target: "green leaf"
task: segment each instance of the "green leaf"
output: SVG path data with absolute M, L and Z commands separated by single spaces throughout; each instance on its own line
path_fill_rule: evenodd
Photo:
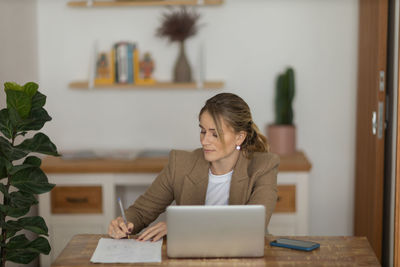
M 18 231 L 16 230 L 7 230 L 6 239 L 8 239 L 14 236 Z
M 16 146 L 16 148 L 26 151 L 32 152 L 36 152 L 49 155 L 58 156 L 57 149 L 56 147 L 45 134 L 41 133 L 37 133 L 33 138 L 27 139 L 23 141 L 20 145 Z
M 31 99 L 37 92 L 38 90 L 38 84 L 37 84 L 33 82 L 30 82 L 26 83 L 23 87 L 25 93 L 30 96 Z
M 22 218 L 17 221 L 10 220 L 5 223 L 4 228 L 11 234 L 7 234 L 8 238 L 13 236 L 17 232 L 23 229 L 29 230 L 30 231 L 39 235 L 44 235 L 48 236 L 48 229 L 45 222 L 43 218 L 39 216 L 35 216 L 31 217 L 26 217 Z
M 4 135 L 6 137 L 9 139 L 11 139 L 12 138 L 13 130 L 12 124 L 10 118 L 9 113 L 7 109 L 3 109 L 1 110 L 0 111 L 0 130 Z
M 1 183 L 0 184 L 0 192 L 4 193 L 2 194 L 5 195 L 9 196 L 9 194 L 5 185 Z
M 51 248 L 47 239 L 43 237 L 39 237 L 30 243 L 31 248 L 33 248 L 37 250 L 40 253 L 48 255 L 50 253 L 51 249 Z
M 17 160 L 22 158 L 26 156 L 28 153 L 21 149 L 16 147 L 13 147 L 8 140 L 1 136 L 0 137 L 0 157 L 4 157 L 6 159 L 11 162 L 14 160 Z
M 23 91 L 12 90 L 6 89 L 7 103 L 7 108 L 14 108 L 18 113 L 22 119 L 26 118 L 28 117 L 31 110 L 31 97 Z
M 27 164 L 35 166 L 40 167 L 42 161 L 41 160 L 41 159 L 35 156 L 29 156 L 24 160 L 23 164 Z
M 17 250 L 12 250 L 7 252 L 6 256 L 6 260 L 9 261 L 16 263 L 27 264 L 29 263 L 37 257 L 39 256 L 39 253 L 31 251 L 32 250 L 26 249 L 15 249 Z
M 38 203 L 37 199 L 35 198 L 33 194 L 19 191 L 15 192 L 13 192 L 9 194 L 10 196 L 10 206 L 17 207 L 29 207 Z
M 52 119 L 44 108 L 33 109 L 32 107 L 31 113 L 27 120 L 26 120 L 22 123 L 20 125 L 18 129 L 21 130 L 39 130 L 43 127 L 46 122 L 51 120 Z
M 48 179 L 41 169 L 37 167 L 33 167 L 31 168 L 27 168 L 19 171 L 12 176 L 10 182 L 13 186 L 21 190 L 21 191 L 33 194 L 40 194 L 48 192 L 56 185 L 48 183 Z
M 10 123 L 13 130 L 14 128 L 17 132 L 24 131 L 35 130 L 39 130 L 43 127 L 46 122 L 51 120 L 51 118 L 47 112 L 43 107 L 46 102 L 46 96 L 37 91 L 37 84 L 33 83 L 27 83 L 23 88 L 27 87 L 27 92 L 23 91 L 26 89 L 22 89 L 21 91 L 13 91 L 17 94 L 25 94 L 25 100 L 29 100 L 29 109 L 25 115 L 30 115 L 28 116 L 23 116 L 18 108 L 16 102 L 13 106 L 8 106 L 9 118 Z M 20 133 L 17 135 L 24 135 L 24 132 Z M 35 94 L 32 93 L 36 90 Z M 10 95 L 13 94 L 11 91 Z
M 24 122 L 24 121 L 19 114 L 17 110 L 11 107 L 8 108 L 8 109 L 10 121 L 14 129 L 18 129 Z
M 10 239 L 7 244 L 6 247 L 8 249 L 12 249 L 25 248 L 29 245 L 30 241 L 28 240 L 24 234 L 23 234 L 16 236 Z
M 0 204 L 0 212 L 7 215 L 8 216 L 16 218 L 26 215 L 29 212 L 30 208 L 31 207 L 13 207 Z
M 35 167 L 35 166 L 27 164 L 23 164 L 21 165 L 13 166 L 10 172 L 10 175 L 13 175 L 18 172 L 24 169 Z
M 38 203 L 36 199 L 32 194 L 24 192 L 18 191 L 14 192 L 5 194 L 9 199 L 9 204 L 7 205 L 0 205 L 0 211 L 4 214 L 11 217 L 17 218 L 27 214 L 29 211 L 31 206 Z M 1 189 L 5 191 L 6 188 Z
M 37 238 L 29 244 L 30 248 L 35 250 L 40 253 L 48 255 L 50 253 L 51 249 L 50 245 L 49 244 L 47 239 L 43 237 L 39 237 Z
M 18 218 L 25 215 L 29 212 L 30 208 L 31 207 L 20 207 L 16 208 L 12 207 L 9 207 L 9 209 L 7 213 L 7 216 L 15 218 Z
M 48 235 L 48 229 L 45 222 L 43 218 L 39 216 L 34 216 L 30 217 L 25 217 L 18 220 L 18 223 L 22 228 L 30 231 L 40 235 Z
M 40 109 L 41 108 L 45 105 L 46 101 L 46 96 L 42 94 L 38 91 L 37 91 L 35 95 L 32 98 L 32 110 Z
M 3 226 L 2 224 L 2 228 L 6 229 L 7 231 L 6 239 L 13 237 L 16 233 L 22 229 L 18 223 L 17 221 L 8 220 Z
M 24 235 L 18 235 L 18 236 L 11 238 L 9 242 L 6 247 L 6 260 L 18 263 L 26 264 L 30 262 L 37 257 L 40 253 L 48 255 L 51 249 L 47 239 L 43 237 L 39 237 L 34 240 L 30 242 Z
M 27 168 L 38 167 L 40 167 L 41 163 L 41 159 L 35 156 L 29 156 L 24 160 L 23 164 L 14 166 L 12 166 L 9 172 L 12 176 L 13 175 L 19 171 Z
M 46 254 L 49 254 L 50 250 L 51 250 L 48 242 L 46 238 L 42 237 L 39 237 L 33 240 L 34 241 L 29 241 L 24 234 L 21 234 L 10 239 L 6 245 L 7 252 L 11 250 L 18 249 L 30 249 L 30 251 L 35 252 Z
M 5 157 L 1 157 L 0 160 L 0 180 L 7 177 L 8 175 L 8 171 L 11 170 L 12 166 L 12 164 L 8 161 L 7 161 Z M 1 147 L 0 149 L 0 156 L 2 155 L 1 151 Z M 1 143 L 0 145 L 1 146 Z
M 5 90 L 9 90 L 22 91 L 24 90 L 23 87 L 22 87 L 16 83 L 14 82 L 7 82 L 3 84 L 5 85 L 4 86 Z
M 45 105 L 46 101 L 46 96 L 37 91 L 35 95 L 32 98 L 32 105 L 30 114 L 28 118 L 23 123 L 19 129 L 20 130 L 39 130 L 43 127 L 46 122 L 51 120 L 52 119 L 47 112 L 43 107 Z

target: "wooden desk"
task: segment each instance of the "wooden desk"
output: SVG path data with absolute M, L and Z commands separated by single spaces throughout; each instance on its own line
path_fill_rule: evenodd
M 66 160 L 55 157 L 45 157 L 42 162 L 42 168 L 48 176 L 49 182 L 56 184 L 56 189 L 49 194 L 39 194 L 39 215 L 45 219 L 49 230 L 49 239 L 52 249 L 50 255 L 40 255 L 42 267 L 49 267 L 69 241 L 76 234 L 98 234 L 107 232 L 109 222 L 120 214 L 119 208 L 116 204 L 116 198 L 121 197 L 125 207 L 131 205 L 139 195 L 141 195 L 167 163 L 168 157 L 137 158 L 128 160 L 118 159 L 86 159 Z M 299 151 L 289 156 L 281 156 L 278 178 L 279 201 L 269 224 L 269 232 L 276 235 L 308 235 L 309 224 L 308 183 L 311 164 L 303 152 Z M 83 213 L 83 206 L 78 202 L 69 204 L 67 198 L 76 198 L 78 193 L 83 191 L 88 193 L 89 204 L 99 204 L 93 208 L 91 213 Z M 98 192 L 97 196 L 101 196 L 100 200 L 92 200 L 90 192 Z M 65 201 L 58 202 L 54 199 L 62 200 L 57 195 L 58 191 Z M 165 215 L 160 215 L 159 220 L 165 220 Z M 67 207 L 62 207 L 63 202 Z M 57 203 L 62 204 L 55 207 Z
M 82 267 L 89 266 L 106 266 L 110 267 L 115 266 L 121 267 L 128 266 L 216 266 L 224 267 L 239 266 L 272 266 L 276 265 L 285 266 L 355 266 L 380 266 L 379 262 L 365 237 L 301 237 L 297 236 L 296 239 L 303 239 L 317 242 L 321 244 L 320 248 L 311 252 L 296 251 L 288 249 L 269 246 L 269 242 L 276 238 L 271 236 L 266 237 L 265 255 L 264 258 L 230 258 L 208 259 L 168 259 L 166 252 L 166 246 L 165 241 L 162 247 L 162 263 L 120 264 L 96 264 L 90 263 L 90 259 L 96 247 L 100 237 L 107 237 L 104 235 L 75 235 L 67 246 L 53 263 L 51 266 L 56 267 L 71 267 L 78 266 Z

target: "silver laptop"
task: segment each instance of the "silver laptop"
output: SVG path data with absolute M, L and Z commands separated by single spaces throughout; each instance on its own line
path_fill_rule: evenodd
M 264 254 L 265 238 L 265 207 L 262 205 L 232 205 L 228 206 L 171 206 L 167 208 L 167 253 L 168 257 L 179 258 L 231 257 L 262 257 Z

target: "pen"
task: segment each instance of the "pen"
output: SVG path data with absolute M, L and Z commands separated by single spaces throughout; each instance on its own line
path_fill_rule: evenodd
M 121 212 L 125 225 L 128 227 L 127 221 L 124 210 L 122 203 L 120 198 L 118 198 L 118 202 L 121 210 Z M 128 239 L 130 238 L 128 233 L 127 237 L 128 235 Z

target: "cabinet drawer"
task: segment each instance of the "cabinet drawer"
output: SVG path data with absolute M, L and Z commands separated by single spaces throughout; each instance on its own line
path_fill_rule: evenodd
M 279 213 L 280 212 L 296 212 L 296 198 L 295 200 L 296 192 L 296 186 L 294 185 L 278 185 L 278 198 L 277 202 L 274 213 L 275 212 Z
M 51 212 L 54 214 L 62 214 L 85 213 L 102 213 L 102 186 L 56 186 L 51 192 Z

